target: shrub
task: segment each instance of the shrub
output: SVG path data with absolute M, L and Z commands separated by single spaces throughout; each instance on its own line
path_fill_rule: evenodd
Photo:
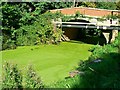
M 91 49 L 89 50 L 93 52 L 89 58 L 90 60 L 94 60 L 99 58 L 103 55 L 109 53 L 116 52 L 117 50 L 117 48 L 115 48 L 110 44 L 106 45 L 102 46 L 104 47 L 96 46 L 94 49 L 94 47 Z
M 118 39 L 118 51 L 120 54 L 120 34 L 119 32 Z
M 117 19 L 119 17 L 116 15 L 109 15 L 105 16 L 107 19 Z
M 81 15 L 79 11 L 76 11 L 75 16 L 75 18 L 77 18 Z
M 36 73 L 32 68 L 32 66 L 29 66 L 26 74 L 25 81 L 25 88 L 35 88 L 39 89 L 44 87 L 44 85 L 43 85 L 41 80 L 40 77 L 38 77 Z
M 60 41 L 62 33 L 62 30 L 58 28 L 55 29 L 57 30 L 53 30 L 53 24 L 51 22 L 51 18 L 50 20 L 49 15 L 52 15 L 49 13 L 45 13 L 47 14 L 40 15 L 38 20 L 36 22 L 35 21 L 33 25 L 24 26 L 17 30 L 17 42 L 16 40 L 17 45 L 34 45 L 44 43 L 42 44 L 47 44 L 56 43 Z
M 22 84 L 22 76 L 21 71 L 18 70 L 17 65 L 16 65 L 11 64 L 10 66 L 10 64 L 6 62 L 4 66 L 5 67 L 3 67 L 5 72 L 3 74 L 4 77 L 3 78 L 2 88 L 19 88 L 19 89 L 23 87 Z
M 80 17 L 84 17 L 83 14 L 82 14 L 78 11 L 76 11 L 74 18 L 76 19 Z
M 59 42 L 59 41 L 61 37 L 60 37 L 62 33 L 61 34 L 62 30 L 60 28 L 56 28 L 56 32 L 57 30 L 56 34 L 53 29 L 53 24 L 51 23 L 52 19 L 57 20 L 57 18 L 59 18 L 63 16 L 60 12 L 57 12 L 53 14 L 54 13 L 47 12 L 45 13 L 40 15 L 36 17 L 36 21 L 35 21 L 31 24 L 27 24 L 23 25 L 19 28 L 18 29 L 14 28 L 9 28 L 9 32 L 8 30 L 7 32 L 8 28 L 7 29 L 3 28 L 6 29 L 2 31 L 4 31 L 3 34 L 3 45 L 2 43 L 3 49 L 2 47 L 3 51 L 5 49 L 15 49 L 17 45 L 18 46 L 30 45 L 43 44 L 49 44 Z
M 119 45 L 119 41 L 118 37 L 110 44 L 114 47 L 118 47 Z
M 16 47 L 15 40 L 12 40 L 10 37 L 10 36 L 3 34 L 2 39 L 2 50 L 9 49 L 15 49 Z
M 89 49 L 90 52 L 92 52 L 96 49 L 101 47 L 101 46 L 97 44 L 97 45 L 94 46 Z
M 35 30 L 36 27 L 34 25 L 30 25 L 28 26 L 24 26 L 17 30 L 17 37 L 16 44 L 20 46 L 25 45 L 34 45 L 36 41 L 37 36 Z
M 120 32 L 119 32 L 117 37 L 115 39 L 111 44 L 112 46 L 118 48 L 118 52 L 120 52 Z
M 19 69 L 18 71 L 17 63 L 16 65 L 8 63 L 7 61 L 3 66 L 4 71 L 3 69 L 2 82 L 2 89 L 14 89 L 12 88 L 16 89 L 31 88 L 38 88 L 36 89 L 44 88 L 44 86 L 40 78 L 41 77 L 38 77 L 36 73 L 32 68 L 32 66 L 29 66 L 27 71 L 26 75 L 22 75 L 22 73 Z

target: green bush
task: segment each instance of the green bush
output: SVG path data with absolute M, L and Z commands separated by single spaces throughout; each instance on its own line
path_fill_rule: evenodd
M 12 39 L 9 35 L 3 34 L 2 39 L 2 50 L 9 49 L 15 49 L 16 47 L 15 40 L 12 40 Z
M 31 88 L 38 88 L 36 89 L 44 88 L 44 86 L 40 78 L 41 77 L 38 77 L 36 73 L 32 68 L 30 65 L 27 70 L 26 75 L 22 75 L 24 74 L 18 69 L 17 64 L 16 65 L 8 63 L 7 61 L 3 66 L 2 79 L 2 89 L 14 89 L 12 88 L 16 89 Z
M 96 45 L 92 47 L 88 50 L 91 52 L 92 52 L 96 49 L 102 47 L 100 45 Z
M 117 37 L 113 43 L 112 41 L 111 45 L 114 47 L 118 47 L 119 45 L 119 41 L 118 37 Z
M 3 74 L 3 79 L 2 88 L 19 88 L 19 89 L 23 87 L 22 84 L 22 77 L 23 79 L 21 72 L 18 70 L 17 65 L 13 65 L 8 63 L 4 63 L 6 64 L 3 66 L 5 72 Z
M 116 15 L 108 15 L 106 16 L 105 17 L 105 18 L 110 19 L 117 19 L 119 17 Z
M 118 51 L 120 54 L 120 33 L 119 31 L 118 40 Z
M 14 49 L 19 45 L 33 45 L 43 43 L 54 43 L 54 40 L 52 36 L 54 32 L 53 31 L 53 25 L 51 23 L 51 19 L 55 19 L 62 17 L 62 14 L 58 12 L 53 14 L 53 13 L 48 12 L 44 13 L 47 9 L 50 6 L 46 7 L 49 4 L 45 2 L 39 3 L 13 3 L 7 2 L 9 3 L 2 3 L 2 14 L 0 14 L 0 15 L 2 18 L 2 27 L 0 27 L 2 29 L 3 37 L 3 42 L 2 47 L 3 50 L 8 49 Z M 32 6 L 32 9 L 36 9 L 32 11 L 29 11 L 29 7 L 30 9 Z M 43 13 L 45 14 L 40 14 Z
M 34 45 L 37 37 L 36 33 L 35 32 L 35 28 L 37 28 L 32 25 L 28 25 L 30 26 L 24 26 L 17 30 L 17 35 L 16 44 L 20 46 L 25 45 Z
M 51 18 L 50 20 L 49 15 L 52 15 L 49 13 L 45 13 L 47 14 L 40 15 L 38 20 L 35 22 L 34 23 L 34 24 L 26 26 L 24 26 L 17 30 L 17 39 L 16 44 L 21 46 L 22 45 L 31 45 L 42 44 L 40 43 L 45 44 L 50 44 L 54 43 L 52 44 L 59 42 L 61 38 L 62 32 L 62 30 L 58 28 L 57 27 L 55 31 L 53 28 L 53 24 L 51 22 Z
M 79 11 L 76 11 L 74 18 L 76 19 L 80 17 L 83 17 L 83 13 L 82 15 Z
M 41 80 L 40 77 L 38 77 L 36 73 L 32 68 L 32 66 L 29 66 L 26 74 L 25 81 L 25 87 L 28 88 L 35 88 L 39 89 L 44 87 L 44 85 L 43 85 Z
M 109 44 L 107 45 L 102 46 L 104 47 L 100 46 L 96 46 L 90 49 L 91 52 L 92 50 L 92 53 L 90 57 L 89 58 L 90 60 L 94 60 L 100 58 L 101 58 L 102 55 L 109 53 L 116 52 L 118 48 L 115 48 L 113 45 Z
M 114 41 L 110 44 L 114 47 L 118 48 L 118 52 L 120 52 L 120 33 L 119 31 L 117 38 L 116 36 L 115 41 Z

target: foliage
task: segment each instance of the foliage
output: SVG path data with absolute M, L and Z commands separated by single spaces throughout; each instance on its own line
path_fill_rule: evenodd
M 2 24 L 3 24 L 1 28 L 2 28 L 3 38 L 3 45 L 2 43 L 3 48 L 1 49 L 15 49 L 17 45 L 34 45 L 40 43 L 40 42 L 45 43 L 52 43 L 53 37 L 54 36 L 50 36 L 54 33 L 52 30 L 52 24 L 50 24 L 51 19 L 55 19 L 61 17 L 62 14 L 58 13 L 53 14 L 53 15 L 49 13 L 49 12 L 43 15 L 39 15 L 45 12 L 50 6 L 50 2 L 17 2 L 16 3 L 8 2 L 4 3 L 3 1 L 2 6 L 2 15 L 3 19 L 2 20 Z M 41 25 L 40 28 L 39 27 L 39 24 Z M 57 37 L 53 38 L 56 39 L 56 38 Z M 36 23 L 37 22 L 38 22 L 40 23 Z M 65 3 L 64 5 L 66 5 Z M 54 6 L 53 8 L 55 8 Z M 38 27 L 39 29 L 38 31 Z M 45 18 L 47 19 L 44 19 Z M 49 25 L 46 25 L 47 24 Z M 46 35 L 43 35 L 44 34 Z M 54 41 L 53 42 L 54 44 Z
M 83 14 L 80 14 L 79 10 L 78 12 L 77 10 L 74 17 L 76 18 L 83 17 Z
M 120 85 L 119 74 L 120 76 L 119 67 L 119 62 L 120 64 L 119 57 L 120 59 L 119 54 L 111 53 L 109 54 L 104 54 L 101 58 L 100 60 L 103 60 L 100 62 L 89 61 L 85 61 L 79 66 L 80 67 L 76 69 L 85 73 L 83 74 L 85 75 L 77 75 L 76 77 L 70 78 L 60 81 L 56 83 L 51 87 L 64 88 L 74 88 L 72 89 L 77 88 L 115 88 L 120 89 L 119 83 Z
M 108 16 L 104 16 L 104 18 L 109 19 L 117 19 L 118 17 L 118 15 L 106 15 Z
M 69 21 L 73 19 L 81 18 L 86 17 L 78 11 L 76 11 L 75 15 L 65 15 L 61 17 L 63 22 L 66 21 L 64 22 Z
M 53 24 L 51 22 L 50 16 L 51 17 L 53 18 L 53 15 L 52 17 L 50 13 L 46 13 L 44 14 L 38 17 L 40 18 L 35 22 L 33 23 L 35 24 L 30 25 L 26 26 L 28 25 L 22 27 L 19 29 L 18 29 L 16 33 L 17 33 L 17 39 L 16 44 L 19 45 L 34 45 L 44 43 L 42 44 L 47 44 L 56 43 L 60 41 L 62 33 L 61 29 L 56 28 L 55 32 L 53 29 Z M 60 14 L 58 14 L 54 15 L 54 19 L 55 17 L 56 15 L 56 17 L 60 17 L 58 15 Z
M 36 15 L 42 14 L 42 13 L 46 12 L 49 8 L 49 3 L 47 2 L 33 2 L 31 3 L 35 8 L 35 9 L 33 13 Z
M 118 47 L 118 53 L 120 53 L 120 32 L 118 32 L 118 37 L 116 37 L 116 39 L 113 43 L 112 45 L 116 47 Z
M 21 16 L 22 18 L 21 13 L 19 7 L 19 5 L 11 3 L 2 3 L 2 24 L 4 32 L 3 30 L 4 33 L 6 29 L 7 30 L 8 30 L 12 28 L 16 28 L 15 29 L 20 27 L 19 23 L 20 21 Z M 11 33 L 11 31 L 7 31 L 6 33 Z
M 89 7 L 94 8 L 107 9 L 113 10 L 118 9 L 119 11 L 119 4 L 120 6 L 119 2 L 115 3 L 117 2 L 78 2 L 77 1 L 76 6 L 80 7 L 78 6 Z
M 97 20 L 102 22 L 105 21 L 104 17 L 100 18 L 97 18 Z
M 62 18 L 64 15 L 60 12 L 58 11 L 54 13 L 52 13 L 48 11 L 48 12 L 45 13 L 41 16 L 45 16 L 44 17 L 50 20 L 52 19 L 56 21 L 56 20 L 59 21 L 56 19 Z
M 96 7 L 96 4 L 93 2 L 82 2 L 82 6 L 94 8 Z
M 97 8 L 106 9 L 115 10 L 116 8 L 116 3 L 114 2 L 96 2 L 96 6 Z
M 93 52 L 95 49 L 100 48 L 101 48 L 101 46 L 97 44 L 97 45 L 94 46 L 89 49 L 90 52 Z
M 118 36 L 119 37 L 116 37 L 115 41 L 110 44 L 109 44 L 102 46 L 97 45 L 92 47 L 93 48 L 91 48 L 88 50 L 92 52 L 92 54 L 89 58 L 90 60 L 94 60 L 101 57 L 103 55 L 109 53 L 117 52 L 119 45 L 120 32 Z
M 71 88 L 71 90 L 75 83 L 77 83 L 79 85 L 81 85 L 79 81 L 79 77 L 77 76 L 73 77 L 75 78 L 69 78 L 55 82 L 53 83 L 55 84 L 51 84 L 48 86 L 46 87 L 53 88 Z M 76 86 L 75 88 L 77 88 Z M 82 88 L 82 87 L 81 86 L 81 88 Z
M 69 21 L 73 18 L 75 17 L 73 15 L 69 16 L 65 15 L 67 16 L 64 15 L 62 18 L 63 23 L 64 21 L 66 21 L 64 22 Z
M 114 47 L 119 47 L 119 37 L 116 37 L 115 41 L 114 41 L 110 44 Z
M 31 66 L 30 65 L 27 71 L 27 73 L 28 74 L 24 75 L 23 74 L 18 68 L 16 63 L 16 65 L 8 63 L 9 62 L 6 62 L 3 67 L 5 71 L 3 71 L 3 75 L 2 79 L 3 77 L 2 84 L 2 89 L 14 89 L 12 88 L 16 89 L 31 88 L 39 88 L 39 89 L 44 87 L 44 85 L 43 85 L 41 80 L 37 75 L 35 71 L 33 70 Z
M 20 11 L 18 5 L 15 4 L 15 5 L 12 4 L 2 3 L 2 8 L 1 6 L 2 10 L 2 31 L 3 35 L 2 33 L 3 37 L 3 49 L 10 48 L 16 48 L 14 47 L 15 45 L 14 40 L 16 39 L 15 36 L 15 34 L 16 30 L 14 30 L 20 27 L 19 22 L 20 22 L 20 18 L 22 17 L 20 13 Z
M 101 60 L 100 62 L 96 62 L 93 60 L 94 61 L 84 62 L 85 64 L 85 68 L 84 66 L 82 70 L 84 70 L 85 74 L 85 78 L 84 76 L 81 80 L 80 78 L 82 84 L 83 80 L 85 84 L 86 83 L 85 85 L 84 83 L 85 86 L 88 85 L 87 87 L 98 88 L 98 87 L 105 88 L 120 88 L 119 85 L 120 81 L 118 79 L 120 74 L 118 70 L 119 68 L 119 55 L 114 53 L 107 53 L 103 55 L 102 54 L 99 60 Z M 80 68 L 82 67 L 78 68 L 81 70 Z M 97 58 L 96 60 L 98 60 Z
M 22 84 L 22 76 L 20 71 L 18 70 L 17 65 L 13 65 L 8 63 L 6 63 L 3 68 L 4 68 L 5 71 L 3 75 L 5 77 L 3 79 L 2 88 L 19 88 L 19 89 L 23 87 Z
M 33 26 L 33 25 L 31 26 L 24 26 L 18 29 L 16 33 L 17 37 L 16 43 L 17 47 L 19 45 L 23 46 L 24 45 L 34 45 L 36 42 L 37 37 L 35 32 L 34 28 L 37 28 Z
M 44 85 L 43 85 L 41 80 L 40 77 L 39 78 L 34 70 L 33 71 L 31 64 L 28 68 L 25 79 L 25 87 L 28 88 L 35 88 L 39 89 L 44 87 Z
M 9 49 L 16 49 L 15 40 L 12 40 L 11 37 L 3 33 L 2 48 L 2 50 Z
M 95 51 L 92 51 L 92 55 L 88 58 L 91 60 L 94 60 L 99 58 L 103 55 L 109 53 L 118 51 L 117 50 L 117 48 L 115 48 L 111 45 L 110 44 L 106 45 L 102 46 L 104 47 L 99 47 L 93 50 Z
M 117 8 L 115 9 L 120 10 L 120 2 L 119 0 L 116 4 L 116 5 Z
M 53 2 L 49 3 L 50 7 L 48 8 L 52 9 L 56 9 L 63 8 L 71 7 L 73 4 L 73 2 Z

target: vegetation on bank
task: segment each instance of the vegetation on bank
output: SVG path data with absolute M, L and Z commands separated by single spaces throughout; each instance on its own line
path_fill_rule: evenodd
M 34 83 L 38 83 L 33 86 L 38 85 L 35 87 L 40 88 L 38 87 L 47 88 L 120 88 L 120 80 L 119 78 L 120 74 L 119 70 L 120 68 L 119 63 L 120 65 L 120 46 L 120 42 L 118 42 L 120 39 L 120 35 L 119 33 L 119 37 L 117 37 L 115 41 L 111 44 L 109 44 L 102 46 L 96 45 L 92 47 L 87 48 L 86 45 L 84 48 L 86 48 L 90 51 L 92 52 L 92 53 L 88 59 L 87 58 L 83 60 L 84 59 L 80 58 L 86 54 L 82 55 L 84 51 L 75 51 L 75 55 L 73 55 L 73 51 L 72 52 L 71 57 L 75 57 L 75 56 L 77 52 L 79 53 L 77 54 L 82 56 L 79 57 L 78 62 L 79 62 L 78 64 L 79 66 L 74 68 L 73 70 L 75 69 L 80 72 L 73 77 L 70 77 L 68 74 L 65 78 L 65 74 L 64 76 L 63 74 L 64 80 L 59 80 L 55 83 L 45 85 L 46 83 L 38 81 L 34 80 L 35 81 L 33 84 L 33 80 L 29 79 L 27 79 L 29 82 L 28 87 L 32 88 Z M 22 84 L 20 83 L 22 82 L 24 86 L 26 82 L 27 83 L 28 82 L 24 80 L 23 78 L 23 83 L 22 81 L 21 78 L 22 78 L 22 76 L 18 76 L 21 75 L 20 72 L 18 73 L 18 69 L 11 68 L 5 69 L 5 68 L 4 69 L 9 71 L 4 72 L 4 77 L 8 77 L 10 75 L 12 75 L 9 77 L 16 78 L 14 75 L 18 75 L 17 78 L 19 78 L 19 80 L 21 80 L 21 82 L 18 84 L 18 82 L 19 81 L 11 82 L 16 84 L 13 84 L 12 88 L 17 87 L 13 85 L 20 85 Z M 6 78 L 2 80 L 7 80 L 2 84 L 4 84 L 5 87 L 10 85 L 12 84 L 7 84 L 12 80 L 8 80 L 11 78 Z M 80 49 L 80 45 L 83 48 L 83 47 L 82 44 L 77 44 L 79 49 Z M 70 61 L 71 61 L 75 60 L 72 58 L 71 60 L 67 61 L 70 65 Z M 8 67 L 11 65 L 7 65 L 6 63 L 4 67 Z M 19 74 L 15 74 L 14 73 L 10 74 L 8 74 L 15 71 L 15 72 Z M 50 73 L 48 74 L 46 74 L 47 76 L 48 77 L 51 78 L 51 76 L 49 77 Z M 36 52 L 35 48 L 32 48 L 32 50 Z M 29 76 L 28 74 L 33 74 L 31 73 L 27 73 L 27 77 L 28 76 Z M 63 63 L 62 59 L 59 61 Z M 15 69 L 13 70 L 10 72 L 10 69 Z M 6 53 L 9 51 L 3 51 Z M 55 64 L 51 66 L 58 64 L 58 62 Z M 22 61 L 18 60 L 19 63 Z M 50 62 L 54 60 L 53 58 Z M 46 75 L 44 73 L 43 76 L 45 76 Z M 54 46 L 55 50 L 57 49 Z M 48 73 L 48 70 L 45 72 Z M 65 54 L 65 50 L 64 52 L 63 54 Z M 69 71 L 70 70 L 68 70 L 67 75 Z M 46 58 L 44 61 L 47 60 Z M 64 61 L 67 60 L 66 58 Z M 75 43 L 73 43 L 74 45 L 75 45 Z M 74 50 L 73 48 L 71 49 L 73 50 Z M 80 52 L 82 53 L 80 54 L 79 54 Z M 3 55 L 7 56 L 4 54 L 3 54 Z M 11 56 L 10 54 L 9 58 Z M 45 48 L 47 47 L 46 45 Z M 13 52 L 15 51 L 10 51 Z M 65 65 L 66 67 L 66 62 Z M 23 67 L 22 64 L 21 66 Z M 44 68 L 46 67 L 45 65 Z M 59 70 L 62 71 L 64 70 Z M 59 75 L 61 74 L 60 72 Z M 58 47 L 60 47 L 59 45 Z M 69 47 L 71 48 L 71 46 Z M 83 50 L 85 51 L 85 49 Z M 63 56 L 65 55 L 61 55 Z M 78 57 L 77 55 L 76 57 Z M 3 58 L 5 58 L 4 56 Z M 18 59 L 17 57 L 16 59 Z M 15 65 L 14 67 L 16 67 Z M 25 74 L 25 72 L 23 73 Z M 72 46 L 72 43 L 71 44 Z M 81 49 L 82 50 L 84 49 Z M 68 50 L 67 51 L 68 53 Z M 56 67 L 55 68 L 56 70 Z M 31 69 L 30 70 L 31 72 Z M 37 72 L 37 69 L 36 70 Z M 53 72 L 53 69 L 52 70 Z M 51 70 L 50 71 L 51 73 Z M 58 70 L 57 71 L 58 73 Z M 56 74 L 55 75 L 56 77 Z
M 27 71 L 26 72 L 26 68 L 30 65 L 28 64 L 32 65 L 38 76 L 40 76 L 44 85 L 48 85 L 52 83 L 56 82 L 60 80 L 64 80 L 64 78 L 69 76 L 69 72 L 73 70 L 77 67 L 80 60 L 85 60 L 89 57 L 91 53 L 88 50 L 94 45 L 88 44 L 86 44 L 75 41 L 70 41 L 72 42 L 62 42 L 58 45 L 48 45 L 30 46 L 26 46 L 18 47 L 17 49 L 13 50 L 6 50 L 2 51 L 3 65 L 5 64 L 6 66 L 5 62 L 7 62 L 11 64 L 17 64 L 18 70 L 21 70 L 22 76 L 25 76 Z M 5 73 L 4 71 L 4 67 L 3 70 L 4 74 Z M 3 79 L 4 77 L 6 75 L 3 75 Z
M 16 88 L 20 89 L 27 88 L 35 88 L 39 89 L 44 87 L 43 83 L 42 82 L 40 77 L 38 76 L 37 75 L 35 71 L 33 70 L 32 66 L 29 66 L 27 69 L 27 71 L 24 75 L 24 80 L 23 77 L 22 73 L 18 68 L 16 63 L 16 65 L 12 64 L 10 64 L 7 62 L 6 62 L 3 67 L 4 68 L 3 71 L 4 69 L 2 80 L 2 89 L 6 89 L 10 88 L 11 89 Z
M 119 78 L 120 74 L 119 69 L 120 71 L 120 52 L 118 52 L 118 50 L 120 51 L 120 42 L 118 42 L 120 39 L 120 35 L 119 33 L 119 37 L 117 37 L 115 41 L 111 44 L 110 44 L 103 46 L 96 45 L 89 49 L 92 53 L 88 60 L 83 61 L 81 60 L 79 64 L 79 67 L 75 69 L 82 73 L 77 74 L 75 77 L 66 79 L 62 81 L 59 81 L 53 85 L 53 84 L 48 87 L 61 88 L 120 88 L 120 80 Z

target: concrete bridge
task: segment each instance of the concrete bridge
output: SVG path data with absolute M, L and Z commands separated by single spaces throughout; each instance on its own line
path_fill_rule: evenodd
M 120 30 L 120 26 L 118 20 L 119 19 L 114 20 L 110 19 L 112 20 L 105 19 L 105 17 L 103 21 L 98 21 L 97 18 L 100 18 L 107 15 L 116 15 L 120 14 L 120 11 L 118 10 L 108 10 L 102 9 L 88 8 L 81 7 L 77 8 L 71 8 L 61 9 L 51 10 L 51 12 L 55 12 L 58 11 L 66 15 L 75 15 L 75 13 L 79 11 L 81 13 L 79 14 L 83 14 L 88 17 L 84 17 L 85 18 L 81 17 L 76 19 L 75 18 L 71 18 L 71 20 L 70 20 L 71 22 L 62 22 L 61 18 L 60 20 L 59 18 L 58 21 L 54 21 L 55 27 L 56 25 L 58 26 L 62 26 L 63 29 L 68 32 L 70 33 L 71 30 L 70 29 L 75 30 L 75 28 L 93 29 L 97 29 L 102 30 L 102 32 L 106 39 L 106 43 L 112 42 L 116 39 L 115 38 L 118 34 L 118 30 Z M 93 17 L 91 18 L 87 18 L 89 17 Z M 68 30 L 68 28 L 70 28 L 69 31 Z M 72 22 L 73 20 L 75 22 Z M 67 30 L 65 30 L 66 28 Z M 72 32 L 71 34 L 73 34 Z

